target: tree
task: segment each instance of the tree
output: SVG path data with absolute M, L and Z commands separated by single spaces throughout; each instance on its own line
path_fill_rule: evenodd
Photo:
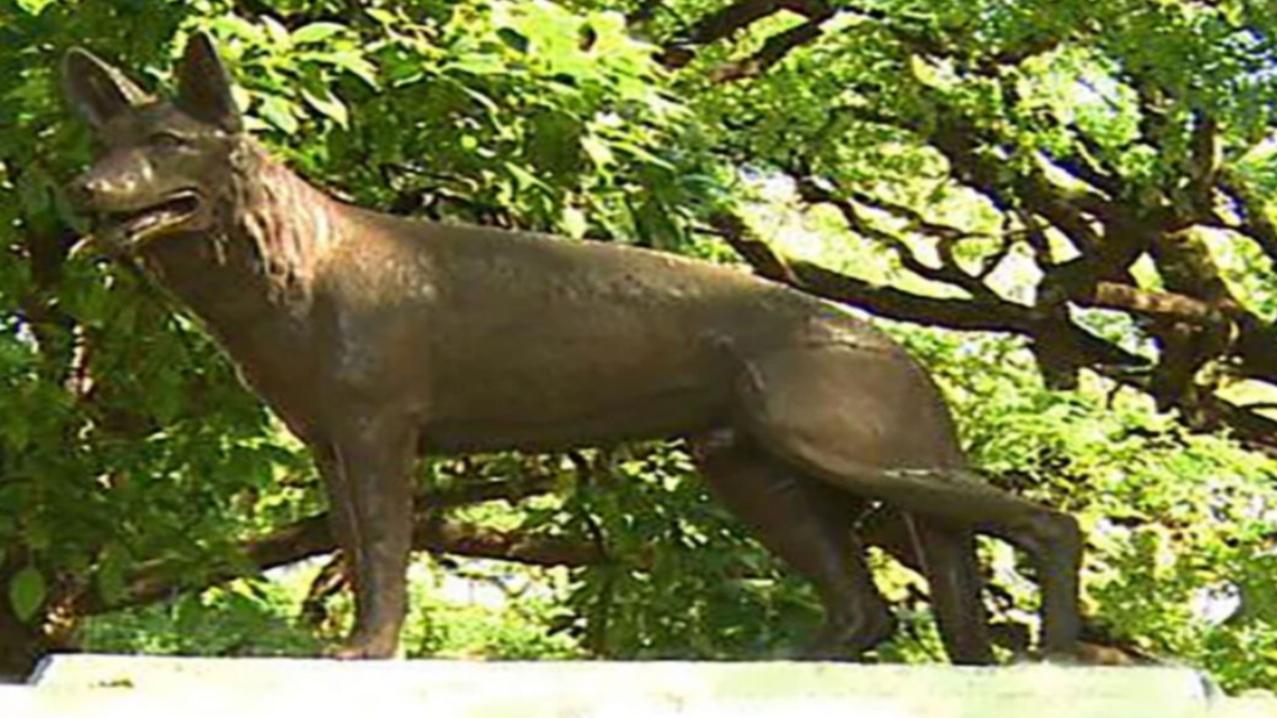
M 1008 332 L 1025 337 L 1051 387 L 1075 388 L 1082 367 L 1149 394 L 1163 410 L 1176 408 L 1189 426 L 1204 430 L 1226 427 L 1255 445 L 1271 445 L 1274 425 L 1262 410 L 1232 402 L 1220 389 L 1243 380 L 1268 383 L 1274 342 L 1262 281 L 1233 287 L 1226 274 L 1262 266 L 1277 254 L 1268 208 L 1273 46 L 1271 20 L 1248 3 L 954 3 L 760 2 L 745 0 L 706 14 L 673 37 L 663 58 L 667 65 L 683 66 L 703 47 L 703 77 L 712 87 L 697 95 L 713 124 L 728 129 L 720 145 L 733 161 L 789 174 L 803 202 L 834 208 L 850 232 L 896 253 L 902 269 L 947 290 L 943 303 L 857 286 L 800 266 L 792 280 L 882 314 L 935 326 Z M 1030 302 L 1012 301 L 991 279 L 1003 265 L 1017 260 L 1033 265 Z M 944 220 L 957 196 L 977 205 L 963 224 Z M 762 247 L 754 243 L 741 251 L 759 267 L 781 277 Z M 1231 249 L 1233 266 L 1222 266 L 1212 245 Z M 740 228 L 724 220 L 722 230 L 740 245 Z M 721 46 L 733 34 L 744 38 L 742 49 Z M 1108 321 L 1081 310 L 1108 310 Z
M 362 204 L 403 213 L 546 230 L 745 262 L 757 273 L 906 324 L 892 329 L 932 365 L 956 405 L 969 449 L 996 482 L 1081 515 L 1091 538 L 1085 579 L 1092 638 L 1118 645 L 1123 655 L 1176 655 L 1206 664 L 1233 687 L 1275 684 L 1277 616 L 1265 598 L 1274 590 L 1274 419 L 1269 410 L 1277 349 L 1269 264 L 1277 255 L 1272 209 L 1274 20 L 1255 2 L 922 2 L 899 0 L 464 2 L 293 0 L 0 1 L 0 332 L 0 605 L 0 662 L 15 671 L 52 645 L 75 644 L 83 617 L 330 551 L 312 470 L 200 331 L 127 267 L 68 256 L 85 226 L 69 212 L 59 186 L 88 158 L 87 138 L 59 103 L 53 58 L 80 42 L 151 84 L 165 77 L 183 32 L 205 27 L 221 40 L 254 132 L 310 179 Z M 770 651 L 793 640 L 815 613 L 806 589 L 772 564 L 704 494 L 676 443 L 544 457 L 508 455 L 432 464 L 423 470 L 419 545 L 434 552 L 578 567 L 560 622 L 598 655 L 714 655 Z M 1014 651 L 1027 592 L 1009 555 L 988 545 L 992 607 Z M 934 656 L 924 613 L 907 613 L 912 631 L 881 654 L 910 660 Z M 923 607 L 918 578 L 880 560 L 885 588 L 902 606 Z M 833 248 L 815 257 L 784 241 L 804 226 Z M 500 521 L 477 502 L 528 498 Z M 909 559 L 868 517 L 861 529 Z M 1233 608 L 1221 623 L 1201 607 Z

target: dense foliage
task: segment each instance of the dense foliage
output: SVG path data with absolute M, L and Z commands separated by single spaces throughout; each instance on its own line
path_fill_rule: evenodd
M 261 571 L 332 551 L 311 463 L 236 378 L 198 326 L 128 267 L 68 254 L 83 229 L 59 189 L 88 160 L 89 138 L 60 100 L 56 61 L 69 46 L 84 44 L 159 90 L 187 33 L 206 28 L 219 40 L 253 132 L 311 180 L 358 203 L 400 213 L 549 231 L 744 262 L 763 275 L 900 322 L 891 327 L 941 378 L 974 459 L 997 483 L 1080 516 L 1089 537 L 1084 583 L 1089 637 L 1126 659 L 1167 658 L 1209 667 L 1229 688 L 1277 687 L 1277 420 L 1271 413 L 1277 370 L 1274 191 L 1277 186 L 1277 21 L 1259 2 L 799 0 L 564 1 L 320 0 L 0 0 L 0 666 L 17 671 L 52 646 L 211 653 L 311 653 L 347 619 L 335 566 L 268 581 Z M 421 570 L 407 647 L 411 655 L 769 656 L 796 645 L 819 617 L 809 589 L 770 560 L 703 491 L 678 443 L 617 447 L 549 457 L 505 455 L 432 462 L 421 471 L 423 547 L 435 557 Z M 939 660 L 921 579 L 877 553 L 874 564 L 907 629 L 878 653 L 883 660 Z M 1005 545 L 985 543 L 992 606 L 1006 650 L 1019 652 L 1033 603 L 1032 583 Z M 478 571 L 499 584 L 534 577 L 498 610 L 458 609 L 425 588 Z

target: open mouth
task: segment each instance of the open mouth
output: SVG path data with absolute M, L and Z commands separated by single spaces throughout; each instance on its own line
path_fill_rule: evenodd
M 102 215 L 102 220 L 112 234 L 136 247 L 146 240 L 157 236 L 164 230 L 173 228 L 181 224 L 195 214 L 201 204 L 197 192 L 186 190 L 174 193 L 160 202 L 143 208 L 121 212 L 107 212 Z

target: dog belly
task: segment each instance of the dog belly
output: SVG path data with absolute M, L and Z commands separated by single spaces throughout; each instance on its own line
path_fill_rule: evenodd
M 625 382 L 597 383 L 585 381 L 556 383 L 552 386 L 509 383 L 509 376 L 492 383 L 476 382 L 471 392 L 454 386 L 453 411 L 442 415 L 435 413 L 423 428 L 423 441 L 431 452 L 454 453 L 515 449 L 531 451 L 550 451 L 630 440 L 655 439 L 705 430 L 726 421 L 728 400 L 725 391 L 717 391 L 713 385 L 684 386 L 670 385 L 646 388 Z

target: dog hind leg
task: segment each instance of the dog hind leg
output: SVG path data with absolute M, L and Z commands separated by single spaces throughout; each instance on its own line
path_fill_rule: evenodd
M 860 546 L 849 529 L 859 503 L 855 499 L 779 465 L 746 440 L 726 430 L 694 438 L 692 444 L 698 467 L 717 497 L 748 526 L 764 546 L 814 583 L 826 612 L 825 625 L 804 656 L 810 658 L 853 658 L 888 637 L 894 629 L 894 619 L 874 584 Z

